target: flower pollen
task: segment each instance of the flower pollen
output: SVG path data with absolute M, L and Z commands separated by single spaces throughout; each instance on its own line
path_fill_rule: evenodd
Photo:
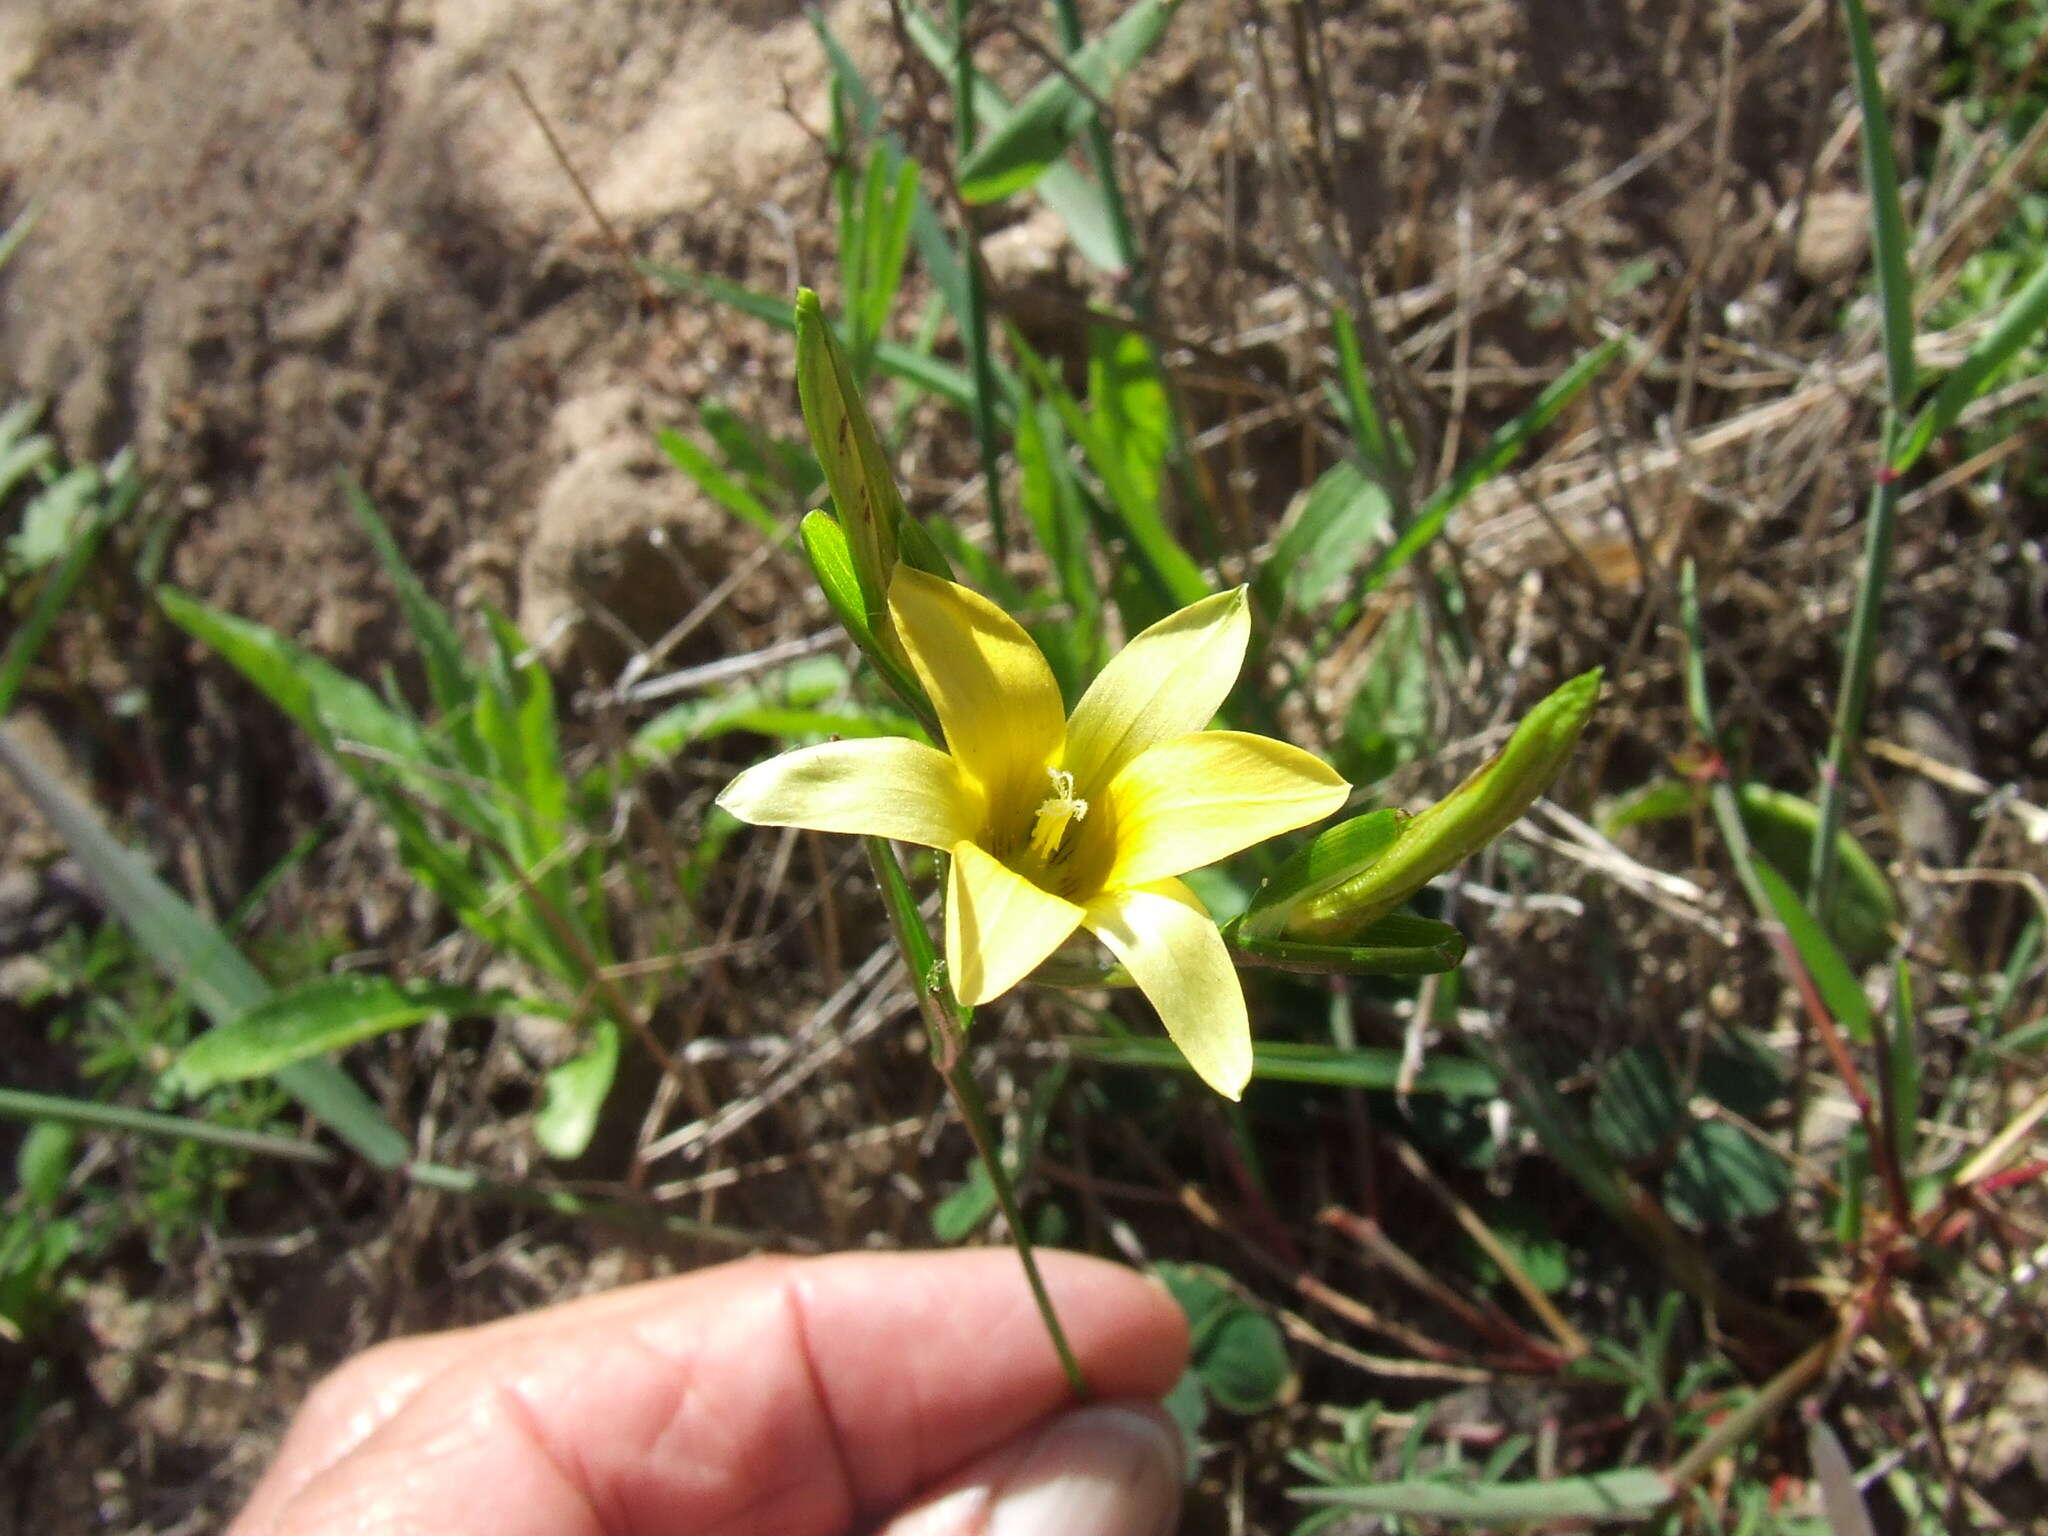
M 1030 841 L 1030 849 L 1040 860 L 1050 863 L 1058 856 L 1070 825 L 1084 820 L 1089 810 L 1088 801 L 1074 797 L 1074 777 L 1070 772 L 1048 768 L 1054 794 L 1042 802 L 1036 811 Z

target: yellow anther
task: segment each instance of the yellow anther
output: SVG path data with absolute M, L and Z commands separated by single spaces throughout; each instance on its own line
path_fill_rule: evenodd
M 1072 773 L 1056 769 L 1047 769 L 1055 793 L 1037 808 L 1030 843 L 1032 852 L 1043 860 L 1050 862 L 1059 852 L 1069 826 L 1086 818 L 1089 803 L 1074 797 L 1074 782 Z

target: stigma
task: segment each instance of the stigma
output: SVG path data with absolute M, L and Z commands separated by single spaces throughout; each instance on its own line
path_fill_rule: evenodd
M 1042 802 L 1036 811 L 1030 841 L 1031 850 L 1041 861 L 1052 862 L 1060 852 L 1070 826 L 1085 819 L 1089 802 L 1075 798 L 1073 774 L 1064 770 L 1048 769 L 1054 793 Z

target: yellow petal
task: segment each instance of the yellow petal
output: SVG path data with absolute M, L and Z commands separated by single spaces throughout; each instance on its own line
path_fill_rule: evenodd
M 1116 851 L 1106 886 L 1142 885 L 1204 866 L 1278 834 L 1323 818 L 1343 804 L 1350 786 L 1315 756 L 1277 740 L 1241 732 L 1205 731 L 1158 743 L 1129 763 L 1110 785 L 1105 800 Z
M 1025 977 L 1074 932 L 1082 918 L 1082 908 L 1025 880 L 972 842 L 962 842 L 954 847 L 946 910 L 946 952 L 955 994 L 964 1005 L 977 1006 L 1004 994 Z
M 1084 694 L 1068 725 L 1064 768 L 1073 773 L 1083 796 L 1099 789 L 1148 746 L 1207 727 L 1238 677 L 1248 641 L 1250 622 L 1248 595 L 1242 587 L 1196 602 L 1143 631 L 1110 661 Z
M 929 693 L 945 733 L 947 749 L 984 789 L 994 813 L 1013 817 L 1036 805 L 1048 794 L 1048 768 L 1057 764 L 1064 736 L 1064 707 L 1056 682 L 1038 647 L 1014 620 L 979 593 L 901 564 L 890 587 L 890 606 L 912 664 Z
M 1178 880 L 1164 880 L 1148 886 L 1111 892 L 1089 904 L 1084 922 L 1117 957 L 1158 1012 L 1168 1034 L 1201 1078 L 1225 1097 L 1238 1098 L 1251 1074 L 1252 1060 L 1248 1015 L 1241 985 L 1219 932 L 1195 895 Z
M 949 756 L 920 742 L 890 737 L 833 742 L 786 753 L 742 772 L 718 797 L 717 804 L 739 819 L 756 825 L 793 826 L 829 832 L 879 836 L 936 848 L 948 848 L 973 833 L 983 816 L 979 796 Z

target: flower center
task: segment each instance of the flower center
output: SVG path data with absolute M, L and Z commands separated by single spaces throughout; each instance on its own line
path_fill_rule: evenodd
M 1059 769 L 1047 769 L 1054 793 L 1040 804 L 1035 814 L 1030 840 L 1031 851 L 1043 862 L 1052 863 L 1059 857 L 1071 826 L 1085 819 L 1089 808 L 1087 801 L 1075 798 L 1073 774 Z

